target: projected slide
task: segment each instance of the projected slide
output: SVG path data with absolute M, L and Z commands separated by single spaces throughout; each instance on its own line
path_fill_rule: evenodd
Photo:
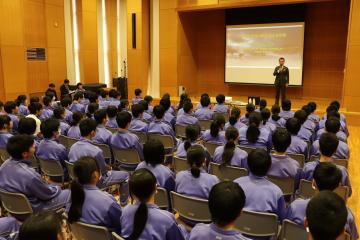
M 304 34 L 304 22 L 294 23 L 268 24 L 244 25 L 228 25 L 226 28 L 226 51 L 225 74 L 225 82 L 232 83 L 259 84 L 266 84 L 270 85 L 274 84 L 274 79 L 273 72 L 276 65 L 277 67 L 279 57 L 284 57 L 286 61 L 285 65 L 289 68 L 290 74 L 289 78 L 290 80 L 289 85 L 296 86 L 302 86 L 302 80 L 303 56 Z

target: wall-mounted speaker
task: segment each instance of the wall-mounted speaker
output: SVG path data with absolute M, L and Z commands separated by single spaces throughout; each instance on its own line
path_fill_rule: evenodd
M 136 13 L 132 13 L 132 48 L 135 49 L 136 49 Z

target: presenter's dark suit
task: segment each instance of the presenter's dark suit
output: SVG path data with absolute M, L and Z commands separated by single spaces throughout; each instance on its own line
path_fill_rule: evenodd
M 286 100 L 286 84 L 290 83 L 289 82 L 289 69 L 285 66 L 284 65 L 281 71 L 280 69 L 282 68 L 279 66 L 277 66 L 274 71 L 273 75 L 276 76 L 274 86 L 275 84 L 276 94 L 276 99 L 275 104 L 279 104 L 280 92 L 281 94 L 281 100 L 282 102 L 285 98 Z
M 70 90 L 70 89 L 69 85 L 62 84 L 60 88 L 61 95 L 61 99 L 65 97 L 69 96 Z

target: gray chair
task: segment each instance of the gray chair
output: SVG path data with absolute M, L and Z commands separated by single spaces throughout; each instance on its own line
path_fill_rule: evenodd
M 268 176 L 268 179 L 273 183 L 279 187 L 282 191 L 284 195 L 293 195 L 295 190 L 295 179 L 293 178 L 283 178 L 271 176 Z
M 70 161 L 65 161 L 69 176 L 70 176 L 70 178 L 74 180 L 75 178 L 74 169 L 73 171 L 74 165 L 75 164 L 68 162 Z
M 201 130 L 206 130 L 210 129 L 211 123 L 214 121 L 210 120 L 199 120 L 199 124 L 201 128 Z
M 277 236 L 278 232 L 278 218 L 276 214 L 270 213 L 264 213 L 248 211 L 244 210 L 236 221 L 235 224 L 235 228 L 239 230 L 242 233 L 254 237 L 268 237 Z
M 47 176 L 52 177 L 61 177 L 62 179 L 62 184 L 64 184 L 64 170 L 60 162 L 61 161 L 53 160 L 49 160 L 39 159 L 40 167 L 42 173 Z
M 93 225 L 80 222 L 76 222 L 71 225 L 72 232 L 76 240 L 106 240 L 111 239 L 111 236 L 107 228 L 102 226 Z
M 187 162 L 187 159 L 181 158 L 174 156 L 173 159 L 173 163 L 174 169 L 176 173 L 181 171 L 188 170 L 190 168 Z
M 3 161 L 4 163 L 9 157 L 9 155 L 6 149 L 0 148 L 0 165 Z
M 177 137 L 180 138 L 185 138 L 186 136 L 186 127 L 188 126 L 184 126 L 182 125 L 176 124 L 175 127 L 175 132 Z
M 113 240 L 126 240 L 114 232 L 112 232 L 112 234 Z
M 305 162 L 305 156 L 302 154 L 287 153 L 287 155 L 291 158 L 295 160 L 299 163 L 301 169 L 302 167 L 303 169 Z
M 299 190 L 299 196 L 302 198 L 307 199 L 313 197 L 316 193 L 317 190 L 313 189 L 311 181 L 308 181 L 303 179 L 300 181 Z M 333 191 L 336 193 L 346 202 L 348 198 L 349 192 L 349 188 L 346 186 L 339 186 Z
M 211 217 L 208 206 L 208 201 L 204 199 L 202 199 L 191 197 L 186 196 L 172 191 L 170 194 L 171 197 L 171 201 L 173 209 L 183 218 L 187 220 L 198 222 L 202 222 L 207 223 L 211 222 Z
M 167 135 L 163 135 L 154 133 L 150 133 L 149 135 L 148 133 L 148 139 L 151 140 L 159 140 L 163 144 L 165 149 L 167 150 L 171 150 L 172 151 L 175 145 L 174 141 L 172 137 L 173 136 Z
M 203 142 L 204 147 L 207 149 L 210 155 L 210 156 L 214 156 L 215 151 L 217 147 L 221 146 L 223 145 L 215 143 L 209 142 Z
M 218 177 L 221 181 L 226 181 L 224 180 L 232 181 L 240 177 L 246 176 L 249 174 L 248 173 L 247 169 L 235 167 L 233 166 L 220 166 L 220 164 L 212 163 L 211 161 L 210 166 L 210 172 L 214 175 Z
M 129 168 L 133 167 L 135 168 L 140 162 L 140 157 L 138 153 L 135 149 L 118 149 L 114 148 L 113 150 L 115 161 L 117 161 L 121 165 L 125 165 L 131 167 Z
M 31 161 L 31 167 L 35 169 L 38 169 L 40 167 L 38 157 L 37 159 L 36 155 L 33 155 L 29 160 Z
M 115 128 L 111 128 L 107 127 L 105 128 L 111 132 L 112 133 L 114 133 L 119 129 Z
M 21 193 L 11 193 L 4 190 L 0 189 L 0 196 L 3 208 L 8 212 L 13 215 L 28 215 L 33 213 L 33 210 L 31 205 L 29 201 L 25 195 Z
M 229 115 L 230 117 L 229 113 L 225 113 L 215 112 L 213 116 L 213 119 L 217 119 L 215 118 L 220 115 L 221 117 L 221 115 L 224 116 L 225 120 L 225 122 L 228 122 L 229 120 Z
M 347 159 L 335 159 L 334 163 L 338 166 L 342 166 L 346 168 L 347 170 L 348 168 L 349 160 Z
M 109 146 L 105 144 L 93 144 L 98 147 L 102 150 L 104 158 L 107 159 L 112 159 L 112 154 L 111 150 Z
M 168 209 L 169 207 L 169 202 L 167 190 L 163 188 L 159 187 L 157 187 L 157 193 L 155 195 L 155 203 L 159 208 L 164 209 Z
M 239 146 L 239 148 L 243 150 L 249 154 L 251 152 L 256 149 L 256 148 L 244 146 Z
M 147 134 L 143 132 L 131 131 L 133 134 L 137 135 L 138 139 L 139 137 L 140 143 L 145 144 L 148 139 Z
M 294 239 L 299 240 L 307 240 L 308 238 L 308 234 L 303 226 L 297 224 L 287 219 L 283 221 L 282 225 L 281 232 L 279 240 L 290 240 Z
M 315 161 L 319 159 L 319 156 L 311 155 L 309 161 Z
M 66 149 L 68 149 L 69 150 L 73 144 L 74 144 L 79 140 L 77 139 L 72 138 L 62 135 L 60 135 L 58 139 L 60 143 L 66 147 Z

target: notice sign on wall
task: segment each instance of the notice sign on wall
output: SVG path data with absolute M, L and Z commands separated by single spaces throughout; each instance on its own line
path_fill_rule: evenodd
M 27 51 L 27 60 L 32 61 L 45 61 L 46 59 L 45 48 L 28 48 Z

